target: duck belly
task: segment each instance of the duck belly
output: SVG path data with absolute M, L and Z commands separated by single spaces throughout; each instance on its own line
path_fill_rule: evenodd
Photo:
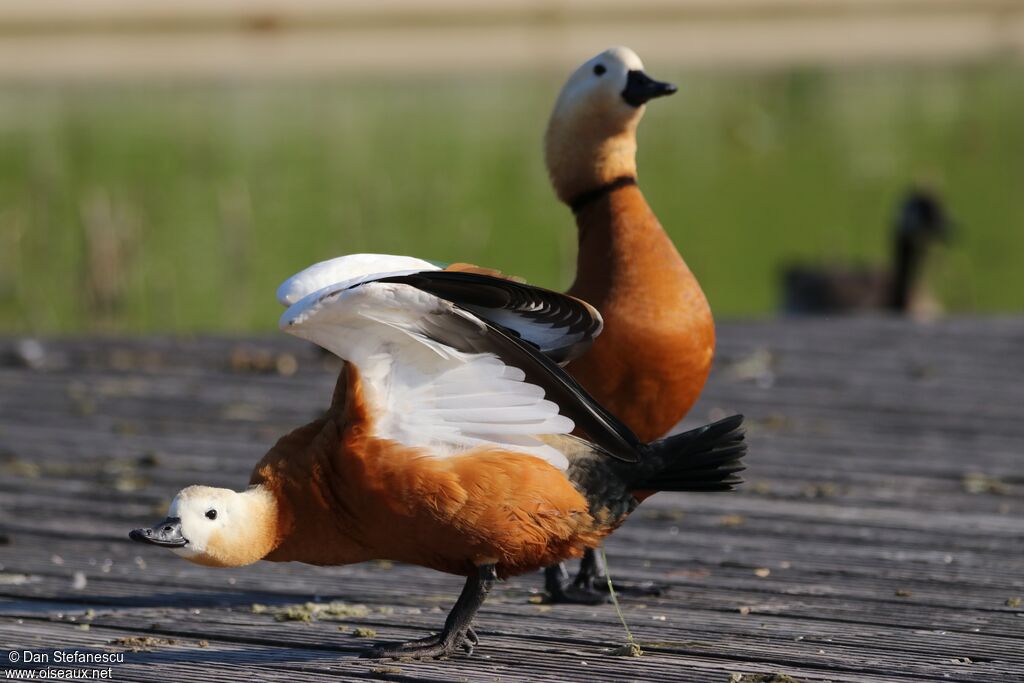
M 365 541 L 375 557 L 419 565 L 454 574 L 469 575 L 481 564 L 496 563 L 499 576 L 510 576 L 531 571 L 568 558 L 581 556 L 583 549 L 596 543 L 613 529 L 613 525 L 599 522 L 590 514 L 586 499 L 561 470 L 534 456 L 498 449 L 479 449 L 460 455 L 443 458 L 422 455 L 376 462 L 382 468 L 373 478 L 382 485 L 367 489 L 364 506 L 374 514 L 362 515 Z

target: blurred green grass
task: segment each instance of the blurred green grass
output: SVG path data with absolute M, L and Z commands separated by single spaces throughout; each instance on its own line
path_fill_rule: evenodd
M 576 246 L 571 214 L 551 194 L 542 162 L 541 136 L 562 75 L 536 77 L 364 80 L 249 85 L 9 86 L 0 91 L 0 332 L 272 330 L 279 312 L 273 293 L 280 280 L 314 261 L 348 252 L 377 251 L 480 263 L 559 289 L 571 281 Z M 1024 69 L 1003 64 L 956 67 L 743 73 L 673 72 L 652 68 L 653 75 L 677 81 L 681 94 L 651 105 L 641 129 L 640 181 L 657 213 L 700 279 L 719 317 L 762 315 L 776 311 L 778 269 L 792 259 L 885 261 L 893 204 L 911 181 L 923 178 L 940 185 L 960 226 L 955 243 L 932 261 L 929 278 L 950 311 L 1024 311 L 1024 271 L 1018 264 L 1024 240 Z

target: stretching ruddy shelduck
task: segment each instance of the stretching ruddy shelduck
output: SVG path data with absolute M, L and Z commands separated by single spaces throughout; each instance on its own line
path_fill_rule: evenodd
M 571 208 L 577 221 L 579 245 L 576 280 L 567 293 L 594 305 L 604 318 L 604 331 L 588 352 L 569 366 L 569 373 L 606 408 L 646 442 L 664 435 L 684 417 L 700 395 L 711 368 L 715 337 L 710 307 L 697 281 L 647 203 L 637 184 L 636 131 L 647 101 L 676 92 L 676 86 L 648 78 L 639 57 L 626 47 L 609 49 L 586 62 L 573 73 L 557 98 L 545 138 L 546 163 L 557 197 Z M 588 550 L 573 583 L 561 565 L 546 570 L 546 587 L 552 601 L 593 603 L 606 599 L 604 574 L 595 553 Z
M 444 270 L 415 258 L 356 254 L 316 265 L 285 282 L 278 295 L 289 307 L 280 321 L 283 330 L 317 343 L 347 361 L 325 415 L 281 438 L 256 466 L 245 492 L 191 485 L 175 496 L 164 522 L 131 532 L 132 539 L 166 547 L 194 563 L 220 567 L 245 565 L 261 559 L 336 566 L 380 558 L 411 563 L 467 577 L 464 588 L 439 635 L 372 650 L 374 657 L 434 657 L 472 650 L 478 639 L 470 624 L 495 579 L 527 572 L 580 554 L 617 528 L 644 497 L 655 491 L 723 491 L 736 486 L 745 448 L 739 415 L 654 443 L 643 443 L 557 366 L 584 351 L 601 329 L 601 317 L 591 306 L 573 297 L 474 272 Z

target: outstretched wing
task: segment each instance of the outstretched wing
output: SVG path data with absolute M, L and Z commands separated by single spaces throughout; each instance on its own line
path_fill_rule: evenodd
M 525 381 L 525 372 L 504 362 L 495 353 L 469 350 L 471 346 L 487 346 L 479 340 L 488 334 L 488 326 L 472 314 L 439 297 L 406 284 L 394 282 L 367 282 L 349 286 L 332 286 L 308 295 L 291 306 L 281 319 L 281 328 L 320 345 L 358 367 L 375 419 L 375 435 L 411 446 L 421 446 L 436 456 L 452 455 L 483 444 L 529 453 L 563 469 L 569 465 L 563 454 L 540 441 L 537 436 L 570 433 L 574 422 L 559 414 L 558 405 L 544 399 L 544 389 Z M 462 350 L 449 342 L 453 339 L 470 340 Z
M 535 347 L 543 354 L 558 364 L 563 365 L 583 354 L 592 344 L 594 339 L 601 331 L 603 324 L 601 316 L 593 306 L 577 298 L 501 277 L 474 272 L 462 272 L 446 270 L 389 276 L 380 281 L 405 283 L 449 301 L 475 314 L 485 321 L 504 328 Z
M 334 285 L 310 294 L 290 307 L 281 320 L 282 329 L 320 345 L 358 366 L 374 409 L 376 435 L 413 446 L 424 446 L 440 456 L 487 444 L 529 452 L 563 468 L 568 465 L 564 454 L 544 444 L 538 437 L 572 432 L 575 421 L 591 440 L 615 458 L 635 461 L 639 442 L 630 430 L 606 411 L 535 345 L 514 331 L 523 321 L 517 318 L 508 326 L 498 325 L 466 308 L 472 306 L 513 316 L 536 312 L 538 306 L 512 306 L 507 281 L 483 276 L 478 280 L 425 277 L 393 274 L 383 280 Z M 525 301 L 548 301 L 540 310 L 597 312 L 571 297 L 518 284 L 514 291 Z M 570 329 L 600 330 L 600 318 L 565 326 Z M 462 306 L 434 293 L 436 289 L 463 301 Z M 455 281 L 457 293 L 446 289 Z
M 377 254 L 355 254 L 336 258 L 313 265 L 288 279 L 277 291 L 277 298 L 285 307 L 294 304 L 307 295 L 327 287 L 347 288 L 369 281 L 381 281 L 405 283 L 449 301 L 489 322 L 502 327 L 535 347 L 558 364 L 563 365 L 578 357 L 588 349 L 602 328 L 602 317 L 590 304 L 572 297 L 529 285 L 494 271 L 460 263 L 446 266 L 443 271 L 438 264 L 412 257 Z

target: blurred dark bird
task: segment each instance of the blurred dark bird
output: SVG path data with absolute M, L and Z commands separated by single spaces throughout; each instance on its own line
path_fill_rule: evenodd
M 953 224 L 940 198 L 930 191 L 914 187 L 903 199 L 894 222 L 892 263 L 889 268 L 863 266 L 845 267 L 814 267 L 797 264 L 786 268 L 783 273 L 783 311 L 788 314 L 803 315 L 839 314 L 878 311 L 889 311 L 900 314 L 927 315 L 941 312 L 941 307 L 919 282 L 925 259 L 933 242 L 948 241 Z

